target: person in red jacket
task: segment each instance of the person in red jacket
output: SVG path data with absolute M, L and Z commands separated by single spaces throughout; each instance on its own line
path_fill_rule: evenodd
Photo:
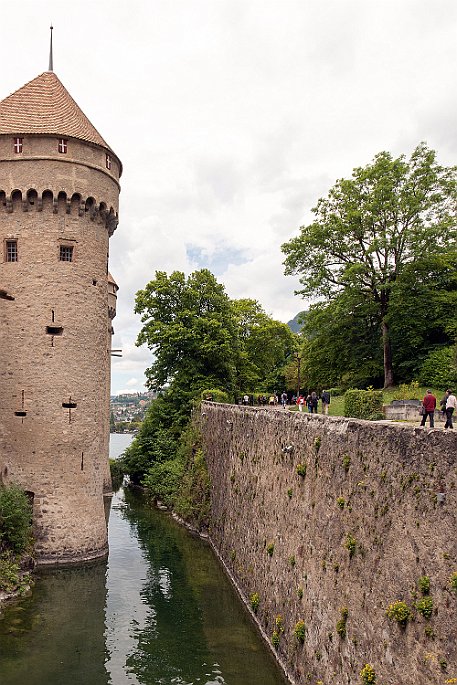
M 426 394 L 422 402 L 424 410 L 420 426 L 425 426 L 427 417 L 429 417 L 430 421 L 430 428 L 434 428 L 434 415 L 437 401 L 431 390 L 427 390 Z

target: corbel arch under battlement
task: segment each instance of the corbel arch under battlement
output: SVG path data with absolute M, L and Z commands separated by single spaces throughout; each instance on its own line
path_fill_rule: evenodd
M 34 188 L 29 188 L 25 190 L 15 189 L 11 192 L 4 191 L 0 187 L 0 214 L 4 212 L 10 213 L 21 211 L 31 212 L 36 211 L 50 212 L 61 215 L 66 214 L 82 217 L 87 217 L 91 220 L 104 225 L 111 236 L 118 224 L 118 213 L 112 206 L 108 209 L 107 202 L 99 202 L 92 196 L 85 197 L 79 193 L 68 194 L 63 190 L 55 192 L 48 188 L 41 190 Z

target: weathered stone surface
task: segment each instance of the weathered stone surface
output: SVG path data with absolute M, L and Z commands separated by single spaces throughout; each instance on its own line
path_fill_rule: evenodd
M 0 338 L 2 362 L 0 366 L 0 483 L 17 482 L 33 496 L 35 546 L 38 564 L 53 564 L 83 561 L 107 555 L 107 534 L 103 496 L 110 483 L 108 458 L 109 420 L 110 350 L 116 291 L 108 278 L 109 237 L 117 224 L 120 166 L 116 160 L 109 171 L 106 166 L 106 149 L 80 140 L 69 139 L 67 154 L 59 154 L 57 137 L 45 135 L 23 135 L 23 153 L 15 154 L 11 135 L 0 135 L 0 286 L 12 299 L 0 299 Z M 17 240 L 17 261 L 9 261 L 5 245 L 8 240 Z M 73 248 L 73 261 L 60 261 L 60 246 Z
M 275 617 L 281 615 L 285 624 L 277 653 L 294 682 L 302 684 L 321 682 L 342 685 L 360 683 L 359 672 L 366 663 L 372 664 L 382 685 L 442 685 L 447 678 L 457 677 L 456 613 L 457 594 L 451 590 L 449 578 L 457 570 L 456 481 L 456 434 L 424 429 L 263 409 L 255 409 L 204 403 L 202 422 L 206 454 L 211 478 L 212 540 L 247 601 L 252 593 L 259 593 L 258 622 L 270 637 L 275 629 Z M 414 618 L 404 629 L 386 617 L 386 607 L 395 600 L 405 600 L 413 609 Z M 424 574 L 430 577 L 433 614 L 428 622 L 413 606 L 422 597 L 417 583 Z M 348 609 L 347 634 L 342 640 L 336 629 L 342 606 Z M 305 620 L 307 631 L 303 646 L 293 635 L 297 621 Z M 352 559 L 346 546 L 348 533 L 355 539 L 355 552 Z M 297 475 L 297 464 L 306 465 L 306 477 Z M 444 504 L 437 504 L 437 492 L 445 492 Z M 271 557 L 266 550 L 269 544 L 275 545 Z

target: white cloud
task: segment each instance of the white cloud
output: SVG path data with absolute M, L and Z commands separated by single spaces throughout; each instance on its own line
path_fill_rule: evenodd
M 455 164 L 457 144 L 453 114 L 455 110 L 457 3 L 453 0 L 385 0 L 381 3 L 358 0 L 285 0 L 281 3 L 258 0 L 209 0 L 114 3 L 104 0 L 82 0 L 65 8 L 65 20 L 54 25 L 55 70 L 78 104 L 124 162 L 119 227 L 111 241 L 110 268 L 119 286 L 114 346 L 123 348 L 123 358 L 113 358 L 113 386 L 124 388 L 151 363 L 151 352 L 133 345 L 142 323 L 133 312 L 135 292 L 152 279 L 156 269 L 190 271 L 197 265 L 211 264 L 231 297 L 255 297 L 268 312 L 288 321 L 305 303 L 293 295 L 298 279 L 284 277 L 280 246 L 312 217 L 310 210 L 338 177 L 349 176 L 353 167 L 367 164 L 377 152 L 386 148 L 395 154 L 408 153 L 421 140 L 428 140 L 445 164 Z M 28 16 L 21 28 L 21 44 L 13 31 L 4 31 L 0 45 L 0 60 L 11 67 L 2 73 L 2 98 L 35 76 L 36 56 L 42 54 L 42 70 L 47 66 L 47 25 L 42 16 L 62 17 L 60 0 L 4 2 L 4 14 Z M 92 26 L 104 26 L 95 44 L 80 17 L 89 12 Z

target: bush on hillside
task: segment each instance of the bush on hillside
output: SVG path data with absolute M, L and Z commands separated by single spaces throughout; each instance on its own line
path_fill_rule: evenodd
M 368 390 L 361 390 L 353 389 L 347 390 L 344 396 L 344 415 L 348 417 L 371 420 L 378 420 L 383 418 L 383 392 L 370 389 Z
M 10 553 L 5 553 L 0 555 L 0 590 L 9 593 L 14 592 L 18 587 L 20 583 L 20 564 L 12 558 Z
M 208 400 L 221 403 L 228 403 L 231 401 L 228 393 L 222 390 L 218 389 L 206 389 L 201 392 L 201 400 Z
M 181 459 L 177 459 L 170 460 L 160 463 L 154 463 L 149 469 L 142 483 L 146 489 L 150 492 L 154 499 L 159 500 L 164 503 L 167 507 L 173 507 L 176 495 L 183 476 L 184 465 Z
M 419 375 L 419 379 L 424 386 L 430 386 L 445 389 L 449 387 L 455 387 L 457 384 L 457 367 L 455 359 L 455 347 L 441 347 L 430 352 L 423 363 Z
M 1 547 L 6 548 L 15 553 L 22 553 L 29 545 L 31 541 L 32 529 L 31 523 L 32 519 L 32 506 L 25 492 L 17 485 L 13 484 L 11 486 L 0 488 L 0 543 Z
M 398 388 L 394 392 L 392 396 L 392 400 L 415 400 L 413 399 L 422 400 L 424 393 L 420 386 L 418 381 L 412 380 L 409 384 L 405 383 L 400 384 Z
M 110 459 L 109 462 L 113 491 L 117 492 L 121 486 L 123 481 L 124 472 L 124 468 L 123 463 L 121 459 Z

